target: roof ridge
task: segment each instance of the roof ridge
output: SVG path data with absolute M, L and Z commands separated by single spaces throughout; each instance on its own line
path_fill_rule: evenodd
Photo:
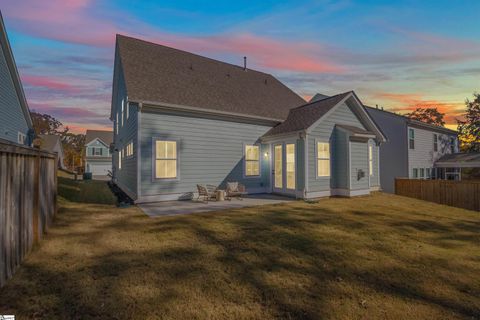
M 337 97 L 341 95 L 347 94 L 352 92 L 354 91 L 349 91 L 341 93 L 325 98 L 325 99 L 309 102 L 303 105 L 290 109 L 290 111 L 297 109 L 299 109 L 308 106 L 312 104 L 318 103 L 324 101 Z
M 184 50 L 169 46 L 153 42 L 153 41 L 146 40 L 130 36 L 120 34 L 116 34 L 116 38 L 118 39 L 120 37 L 126 38 L 152 45 L 166 48 L 184 53 L 190 55 L 198 57 L 209 60 L 214 62 L 228 65 L 233 67 L 238 68 L 243 70 L 243 66 L 219 60 L 205 56 L 195 53 Z M 276 77 L 269 73 L 268 73 L 254 69 L 249 68 L 245 68 L 249 71 L 259 73 L 273 78 L 277 80 Z

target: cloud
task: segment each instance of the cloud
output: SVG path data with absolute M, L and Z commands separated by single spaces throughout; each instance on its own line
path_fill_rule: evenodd
M 23 74 L 21 78 L 23 84 L 28 86 L 39 87 L 54 90 L 62 91 L 66 91 L 70 93 L 77 93 L 80 89 L 72 85 L 71 85 L 69 81 L 65 79 L 57 79 L 50 77 L 43 76 L 27 75 Z
M 380 92 L 373 95 L 373 97 L 383 102 L 387 105 L 394 105 L 391 107 L 387 107 L 387 109 L 394 112 L 405 113 L 411 112 L 417 108 L 437 108 L 439 112 L 445 113 L 445 120 L 448 125 L 456 124 L 456 119 L 461 118 L 464 111 L 464 102 L 452 101 L 441 101 L 433 99 L 425 99 L 423 94 L 417 93 L 400 93 Z

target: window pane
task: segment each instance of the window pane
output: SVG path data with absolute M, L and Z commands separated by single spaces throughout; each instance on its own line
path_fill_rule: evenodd
M 176 178 L 177 174 L 177 165 L 176 160 L 156 160 L 156 178 Z
M 253 161 L 251 162 L 252 164 L 252 175 L 258 176 L 260 174 L 259 171 L 260 167 L 259 169 L 259 162 L 257 161 Z
M 176 159 L 177 157 L 176 142 L 174 141 L 156 141 L 156 158 L 159 159 Z
M 326 177 L 330 176 L 330 160 L 326 159 L 319 159 L 318 161 L 317 159 L 318 172 L 318 176 L 322 177 Z
M 259 146 L 247 145 L 245 147 L 245 159 L 248 160 L 259 160 Z
M 296 185 L 295 184 L 295 144 L 287 144 L 286 147 L 286 181 L 287 179 L 286 184 L 288 189 L 295 189 Z
M 176 159 L 176 142 L 174 141 L 169 141 L 167 142 L 166 143 L 166 158 L 172 159 Z
M 275 184 L 275 188 L 282 188 L 283 186 L 283 173 L 282 162 L 283 164 L 282 155 L 282 149 L 283 149 L 281 145 L 276 145 L 274 148 L 274 164 L 275 176 L 274 174 L 275 181 L 274 186 Z
M 330 158 L 329 143 L 326 143 L 320 142 L 318 143 L 317 144 L 317 158 L 329 159 Z
M 156 141 L 156 158 L 166 158 L 166 141 Z

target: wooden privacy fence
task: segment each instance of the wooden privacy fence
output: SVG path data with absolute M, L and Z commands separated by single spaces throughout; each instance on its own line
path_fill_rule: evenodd
M 34 243 L 38 242 L 51 223 L 53 217 L 56 212 L 57 190 L 57 176 L 56 155 L 35 149 L 21 146 L 0 140 L 0 287 L 4 285 L 7 279 L 11 277 L 25 256 L 31 249 Z
M 410 197 L 442 204 L 466 209 L 480 211 L 480 181 L 461 181 L 439 180 L 427 180 L 400 178 L 395 178 L 395 194 Z

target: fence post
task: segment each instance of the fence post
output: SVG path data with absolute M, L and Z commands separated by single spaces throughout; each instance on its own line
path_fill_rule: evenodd
M 34 172 L 34 197 L 33 220 L 32 218 L 33 226 L 33 240 L 34 244 L 38 243 L 39 239 L 39 216 L 40 206 L 39 202 L 40 198 L 40 153 L 37 153 L 35 161 Z

